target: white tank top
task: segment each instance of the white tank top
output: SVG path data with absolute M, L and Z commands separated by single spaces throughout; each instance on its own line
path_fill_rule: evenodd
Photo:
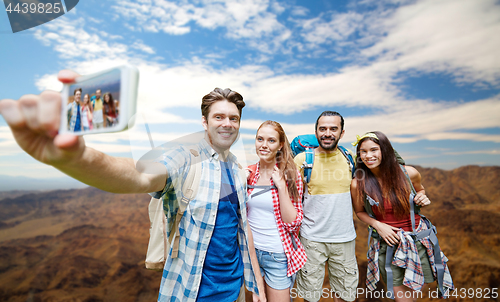
M 284 251 L 279 234 L 276 220 L 274 214 L 272 196 L 271 190 L 253 198 L 253 194 L 259 192 L 261 189 L 254 189 L 249 197 L 248 204 L 248 219 L 252 232 L 255 248 L 264 251 L 278 253 L 284 253 Z

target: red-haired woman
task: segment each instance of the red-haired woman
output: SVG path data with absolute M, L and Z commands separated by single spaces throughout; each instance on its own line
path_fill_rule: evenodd
M 247 205 L 250 230 L 249 235 L 250 249 L 254 244 L 261 274 L 265 282 L 265 289 L 267 300 L 271 302 L 290 300 L 289 289 L 293 284 L 293 276 L 305 263 L 307 258 L 304 249 L 299 240 L 298 233 L 303 217 L 302 203 L 303 185 L 301 176 L 296 168 L 285 132 L 279 123 L 272 121 L 266 121 L 259 128 L 256 135 L 255 143 L 256 151 L 260 161 L 256 164 L 249 166 L 248 188 L 249 200 Z
M 368 290 L 375 290 L 380 272 L 387 286 L 386 255 L 387 251 L 392 251 L 393 255 L 389 254 L 391 272 L 394 297 L 396 301 L 416 301 L 423 286 L 436 280 L 437 274 L 436 259 L 441 259 L 444 266 L 444 286 L 453 290 L 453 283 L 446 264 L 447 260 L 441 253 L 436 257 L 429 237 L 422 238 L 415 240 L 412 234 L 415 226 L 415 233 L 428 229 L 427 225 L 419 214 L 414 213 L 414 226 L 412 226 L 411 207 L 412 199 L 415 206 L 420 207 L 429 205 L 430 201 L 421 182 L 421 175 L 416 169 L 410 166 L 400 166 L 397 161 L 393 147 L 387 137 L 382 132 L 374 131 L 361 136 L 353 145 L 357 145 L 357 163 L 356 174 L 351 184 L 351 193 L 354 209 L 358 218 L 373 227 L 383 240 L 374 239 L 369 249 L 368 255 L 367 286 Z M 412 192 L 412 186 L 416 192 Z
M 91 130 L 93 129 L 92 118 L 93 118 L 92 107 L 90 100 L 90 95 L 85 93 L 84 97 L 83 104 L 81 108 L 82 125 L 84 130 Z

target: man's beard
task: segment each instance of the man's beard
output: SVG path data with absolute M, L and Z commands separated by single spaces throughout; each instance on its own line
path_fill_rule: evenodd
M 333 150 L 337 147 L 338 143 L 338 139 L 337 141 L 333 136 L 332 141 L 333 139 L 333 144 L 329 146 L 326 146 L 322 144 L 322 140 L 321 137 L 318 141 L 319 144 L 324 150 L 329 151 Z

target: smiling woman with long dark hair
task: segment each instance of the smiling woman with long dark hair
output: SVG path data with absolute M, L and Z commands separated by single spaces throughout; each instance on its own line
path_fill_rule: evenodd
M 386 258 L 391 259 L 390 269 L 392 273 L 392 284 L 395 301 L 416 301 L 418 296 L 416 292 L 422 290 L 424 283 L 430 283 L 436 280 L 437 271 L 435 261 L 441 258 L 441 254 L 435 258 L 431 240 L 427 237 L 414 240 L 414 234 L 429 229 L 426 221 L 418 214 L 419 208 L 431 204 L 425 193 L 420 174 L 414 167 L 399 165 L 393 148 L 389 140 L 382 132 L 374 131 L 361 136 L 353 145 L 357 145 L 357 163 L 356 174 L 351 184 L 351 193 L 354 209 L 359 219 L 368 224 L 375 230 L 378 236 L 369 247 L 367 277 L 367 288 L 371 290 L 375 289 L 380 273 L 387 286 Z M 447 259 L 443 256 L 444 272 L 444 286 L 453 289 L 453 283 L 446 264 Z M 411 211 L 412 203 L 417 207 L 417 211 Z
M 115 125 L 117 120 L 117 112 L 112 94 L 110 93 L 105 93 L 103 97 L 104 121 L 104 126 L 107 127 L 111 127 Z

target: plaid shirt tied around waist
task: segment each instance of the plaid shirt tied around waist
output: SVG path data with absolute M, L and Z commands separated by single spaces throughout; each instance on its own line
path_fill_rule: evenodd
M 172 259 L 170 250 L 164 267 L 158 300 L 159 302 L 170 301 L 179 301 L 194 302 L 197 298 L 204 262 L 215 224 L 221 187 L 221 165 L 219 161 L 219 154 L 203 139 L 195 148 L 199 151 L 202 162 L 202 173 L 196 197 L 189 203 L 179 225 L 180 240 L 178 258 Z M 173 226 L 179 206 L 178 200 L 182 198 L 182 185 L 191 166 L 189 153 L 189 149 L 182 147 L 165 152 L 159 162 L 167 167 L 168 177 L 166 185 L 162 191 L 150 194 L 156 198 L 163 198 L 164 209 L 167 219 L 167 238 L 173 230 Z M 247 199 L 246 190 L 246 184 L 244 174 L 234 155 L 229 154 L 228 161 L 232 163 L 232 174 L 239 201 L 238 224 L 238 241 L 244 268 L 245 285 L 249 290 L 258 293 L 257 287 L 250 260 L 247 239 L 247 222 L 246 203 Z
M 424 276 L 415 240 L 410 236 L 411 232 L 405 232 L 401 230 L 398 233 L 400 239 L 400 243 L 394 254 L 392 264 L 405 269 L 403 284 L 414 291 L 420 291 L 424 284 Z M 380 280 L 380 270 L 378 261 L 380 246 L 380 240 L 374 239 L 369 247 L 368 256 L 368 261 L 366 285 L 369 290 L 375 290 L 377 282 Z M 427 237 L 419 240 L 426 249 L 429 260 L 435 280 L 437 278 L 437 272 L 433 247 L 430 239 Z M 444 268 L 444 273 L 443 286 L 446 292 L 447 288 L 451 292 L 455 290 L 449 269 L 447 265 L 448 259 L 441 250 L 441 255 Z M 426 223 L 421 220 L 415 232 L 428 229 Z
M 287 259 L 287 276 L 291 276 L 297 272 L 301 268 L 305 265 L 307 258 L 304 248 L 301 243 L 298 235 L 303 217 L 302 201 L 303 189 L 303 181 L 300 172 L 297 172 L 297 176 L 296 183 L 299 194 L 298 200 L 294 200 L 290 197 L 294 206 L 297 211 L 297 213 L 295 221 L 288 223 L 283 222 L 280 211 L 280 207 L 278 190 L 274 188 L 271 189 L 273 202 L 273 208 L 274 216 L 276 220 L 280 237 Z M 259 167 L 260 168 L 259 162 L 257 165 L 256 171 L 253 177 L 248 182 L 249 185 L 255 185 L 260 177 Z M 292 242 L 292 235 L 297 247 L 297 249 L 294 249 Z M 249 196 L 254 189 L 248 189 L 248 194 Z M 274 185 L 272 178 L 270 186 Z

